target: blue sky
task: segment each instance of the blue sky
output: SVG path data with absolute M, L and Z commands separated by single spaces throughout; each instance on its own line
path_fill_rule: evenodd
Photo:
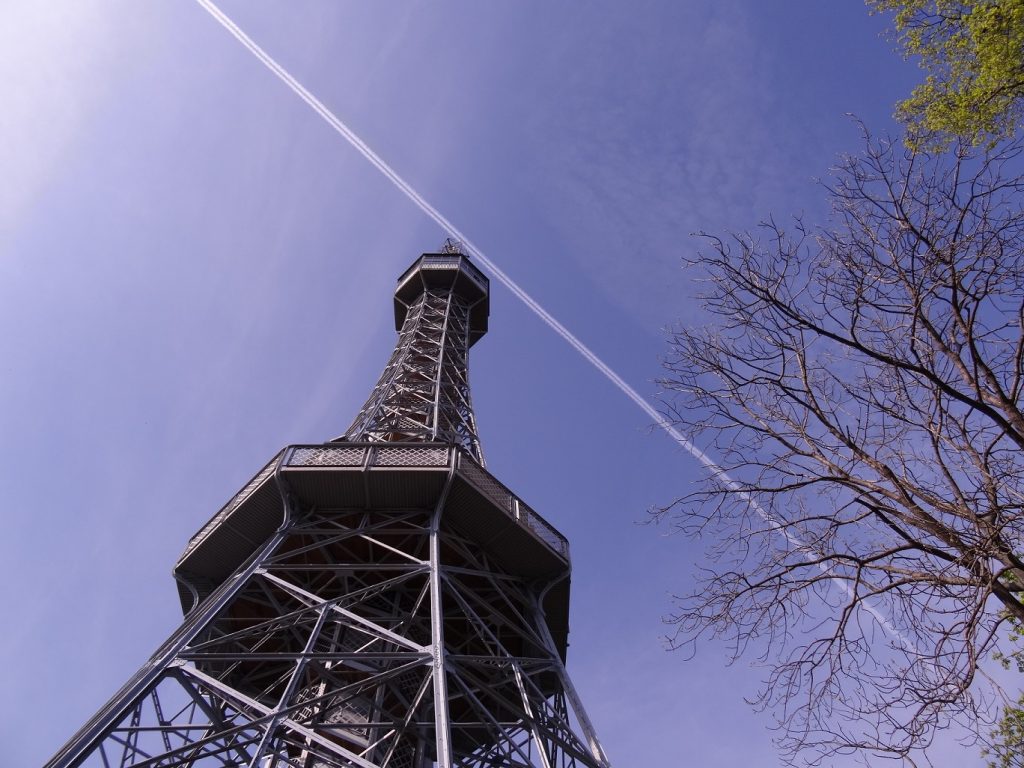
M 445 236 L 194 3 L 183 0 L 6 0 L 0 14 L 0 410 L 0 476 L 5 494 L 2 581 L 8 618 L 0 649 L 7 663 L 0 721 L 6 764 L 33 766 L 48 757 L 166 637 L 180 617 L 170 569 L 190 535 L 284 444 L 326 440 L 344 431 L 375 381 L 394 343 L 390 300 L 395 278 L 420 252 L 437 248 Z M 859 146 L 850 111 L 881 132 L 892 129 L 891 106 L 916 80 L 915 68 L 899 59 L 859 0 L 588 3 L 223 0 L 221 8 L 538 300 L 645 396 L 655 397 L 666 326 L 702 323 L 693 275 L 680 266 L 699 249 L 691 233 L 748 227 L 770 214 L 823 216 L 820 178 L 841 152 Z M 569 536 L 574 564 L 570 670 L 614 764 L 776 766 L 768 717 L 746 707 L 762 673 L 747 660 L 726 667 L 726 648 L 705 642 L 692 659 L 664 650 L 662 617 L 692 584 L 702 546 L 642 523 L 648 509 L 686 493 L 702 470 L 501 286 L 493 285 L 491 332 L 472 352 L 471 372 L 478 422 L 490 470 Z M 980 765 L 974 751 L 951 747 L 936 765 Z

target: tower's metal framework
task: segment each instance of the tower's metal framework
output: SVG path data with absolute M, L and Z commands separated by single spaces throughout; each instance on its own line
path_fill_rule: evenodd
M 604 768 L 609 765 L 564 668 L 568 629 L 569 556 L 566 538 L 485 470 L 470 399 L 466 364 L 468 348 L 487 331 L 488 279 L 450 246 L 444 253 L 422 255 L 399 280 L 394 300 L 399 341 L 378 383 L 346 435 L 326 444 L 289 446 L 279 453 L 191 539 L 174 570 L 186 619 L 159 650 L 54 757 L 48 766 L 255 768 L 389 768 L 466 767 Z

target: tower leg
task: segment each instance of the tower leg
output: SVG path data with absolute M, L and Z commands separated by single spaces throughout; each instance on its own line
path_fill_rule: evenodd
M 442 591 L 441 551 L 440 547 L 442 518 L 444 505 L 451 487 L 454 470 L 454 465 L 450 472 L 439 504 L 431 520 L 430 529 L 430 592 L 432 624 L 433 678 L 434 702 L 436 729 L 436 758 L 438 766 L 450 766 L 452 757 L 450 717 L 448 704 L 447 665 L 445 652 Z

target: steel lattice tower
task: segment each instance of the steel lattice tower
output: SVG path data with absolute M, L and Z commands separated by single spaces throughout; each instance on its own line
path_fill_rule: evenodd
M 48 766 L 254 768 L 389 768 L 466 767 L 607 768 L 608 763 L 563 666 L 567 646 L 570 561 L 566 538 L 485 470 L 470 399 L 467 372 L 467 349 L 487 331 L 489 281 L 448 243 L 444 252 L 424 254 L 400 277 L 395 295 L 397 346 L 371 395 L 345 435 L 325 444 L 289 446 L 280 452 L 191 539 L 174 569 L 185 621 L 120 691 L 53 757 Z

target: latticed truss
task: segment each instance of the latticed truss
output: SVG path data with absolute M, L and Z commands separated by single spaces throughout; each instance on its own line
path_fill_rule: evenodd
M 578 768 L 607 765 L 574 696 L 540 609 L 541 585 L 506 572 L 474 542 L 443 525 L 443 507 L 435 510 L 311 510 L 280 531 L 262 552 L 197 609 L 175 637 L 52 764 L 109 768 L 271 766 L 314 768 L 422 768 L 426 766 Z
M 558 531 L 484 469 L 470 398 L 467 371 L 467 349 L 487 331 L 488 280 L 459 253 L 447 252 L 423 255 L 400 279 L 394 297 L 400 337 L 380 380 L 344 438 L 321 445 L 290 446 L 281 451 L 192 538 L 175 568 L 186 621 L 147 662 L 48 764 L 49 768 L 241 768 L 607 768 L 608 763 L 563 666 L 568 632 L 569 544 Z
M 415 441 L 442 441 L 458 445 L 482 462 L 482 454 L 472 408 L 468 378 L 467 354 L 470 343 L 470 303 L 448 286 L 425 289 L 408 310 L 394 351 L 371 395 L 346 433 L 348 440 Z

